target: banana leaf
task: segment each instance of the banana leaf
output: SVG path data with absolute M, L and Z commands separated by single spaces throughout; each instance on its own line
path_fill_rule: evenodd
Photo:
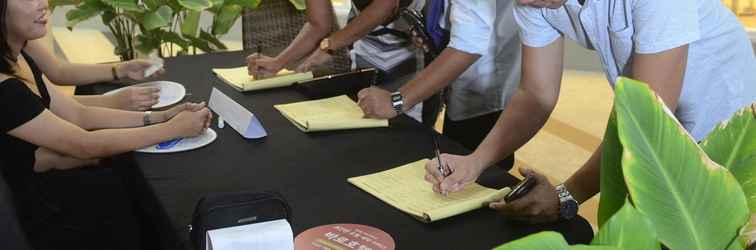
M 583 245 L 569 246 L 565 239 L 558 233 L 550 231 L 542 232 L 530 235 L 522 238 L 494 248 L 494 250 L 516 250 L 527 249 L 550 250 L 568 250 L 572 249 L 581 250 L 612 250 L 619 249 L 611 246 L 591 246 Z
M 628 193 L 624 179 L 623 179 L 621 162 L 622 154 L 622 147 L 617 132 L 617 125 L 616 112 L 612 111 L 609 118 L 603 141 L 601 146 L 602 150 L 600 176 L 600 194 L 598 216 L 598 222 L 599 228 L 623 206 Z
M 619 78 L 615 90 L 615 109 L 617 113 L 618 135 L 623 146 L 622 161 L 623 175 L 632 200 L 638 211 L 649 219 L 657 230 L 659 240 L 670 249 L 725 249 L 737 238 L 740 228 L 746 224 L 749 216 L 744 193 L 734 176 L 729 171 L 710 160 L 666 108 L 664 104 L 646 84 L 625 78 Z
M 156 10 L 146 14 L 143 21 L 144 28 L 147 30 L 152 30 L 163 27 L 168 27 L 171 23 L 171 19 L 173 15 L 172 9 L 169 6 L 165 5 Z
M 624 204 L 601 228 L 591 243 L 593 245 L 605 245 L 614 246 L 623 249 L 631 250 L 635 249 L 642 250 L 660 249 L 659 243 L 656 237 L 656 232 L 653 226 L 649 220 L 635 209 L 627 199 Z
M 710 158 L 722 166 L 729 169 L 739 182 L 746 195 L 750 210 L 752 213 L 756 212 L 756 102 L 738 111 L 727 121 L 720 123 L 704 140 L 700 145 Z

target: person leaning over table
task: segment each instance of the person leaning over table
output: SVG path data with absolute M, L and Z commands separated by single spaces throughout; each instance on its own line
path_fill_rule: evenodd
M 518 87 L 520 68 L 520 44 L 512 14 L 513 2 L 491 0 L 477 1 L 456 0 L 430 1 L 426 4 L 443 4 L 444 13 L 439 24 L 442 29 L 449 29 L 449 44 L 433 62 L 413 79 L 394 93 L 372 87 L 364 89 L 358 93 L 359 103 L 366 117 L 377 118 L 393 118 L 422 101 L 450 86 L 449 90 L 444 92 L 447 108 L 444 123 L 443 134 L 472 150 L 477 147 L 495 123 L 501 112 L 505 107 L 508 99 Z M 507 168 L 513 164 L 513 156 L 508 156 L 507 161 L 502 163 Z M 433 21 L 429 21 L 427 25 L 432 26 Z
M 331 32 L 336 25 L 334 10 L 330 0 L 307 0 L 307 21 L 297 36 L 287 48 L 274 58 L 253 54 L 247 58 L 249 73 L 256 76 L 267 77 L 274 75 L 286 65 L 308 56 L 296 69 L 299 73 L 309 71 L 314 67 L 330 62 L 336 52 L 345 49 L 353 45 L 352 54 L 354 68 L 364 68 L 373 67 L 379 70 L 379 82 L 384 82 L 414 71 L 416 67 L 413 48 L 409 41 L 409 36 L 399 30 L 401 25 L 397 22 L 399 13 L 403 9 L 410 9 L 421 10 L 424 0 L 352 0 L 353 6 L 350 16 L 352 17 L 345 27 L 332 33 Z
M 721 121 L 726 120 L 739 109 L 756 100 L 756 63 L 751 43 L 737 18 L 717 0 L 658 1 L 652 0 L 518 0 L 514 11 L 523 44 L 523 75 L 519 88 L 508 107 L 484 141 L 472 154 L 462 156 L 445 154 L 441 156 L 443 162 L 455 172 L 447 177 L 439 176 L 435 159 L 426 166 L 426 180 L 432 183 L 434 191 L 444 194 L 456 191 L 476 180 L 485 168 L 503 156 L 510 155 L 534 136 L 545 123 L 557 102 L 563 69 L 564 37 L 574 40 L 584 47 L 598 51 L 610 86 L 618 76 L 625 76 L 645 82 L 661 97 L 683 126 L 699 142 Z M 585 164 L 565 182 L 554 187 L 543 175 L 532 170 L 522 169 L 521 174 L 535 177 L 536 185 L 527 195 L 508 204 L 502 202 L 492 203 L 490 207 L 500 211 L 509 218 L 537 223 L 573 218 L 577 213 L 577 205 L 599 192 L 599 163 L 602 151 L 600 145 Z
M 128 208 L 115 205 L 123 203 L 116 197 L 100 197 L 100 189 L 112 187 L 114 183 L 100 183 L 96 186 L 79 186 L 85 178 L 78 178 L 77 174 L 87 175 L 92 172 L 68 170 L 98 163 L 96 159 L 134 150 L 175 138 L 197 136 L 208 127 L 212 115 L 204 105 L 189 103 L 180 105 L 166 111 L 152 113 L 123 111 L 82 105 L 70 97 L 61 93 L 51 84 L 44 80 L 42 71 L 25 47 L 29 41 L 45 36 L 49 13 L 47 0 L 0 0 L 0 118 L 0 164 L 2 173 L 12 192 L 22 227 L 35 249 L 132 249 L 137 239 L 131 239 L 123 232 L 135 221 L 124 220 L 118 212 Z M 85 181 L 98 181 L 90 178 Z M 60 180 L 73 180 L 67 183 Z
M 143 59 L 137 59 L 125 62 L 106 64 L 75 64 L 58 58 L 45 45 L 43 39 L 29 40 L 24 50 L 34 58 L 46 77 L 53 83 L 79 86 L 102 82 L 118 80 L 132 80 L 139 81 L 149 79 L 144 77 L 144 71 L 152 65 L 151 61 Z M 75 95 L 74 99 L 85 105 L 136 111 L 143 111 L 158 103 L 160 89 L 156 87 L 131 87 L 112 95 Z M 149 77 L 151 78 L 164 73 L 162 69 Z

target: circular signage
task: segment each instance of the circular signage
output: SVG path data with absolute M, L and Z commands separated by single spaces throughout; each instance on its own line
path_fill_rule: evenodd
M 380 229 L 370 226 L 354 224 L 330 224 L 316 227 L 306 230 L 295 237 L 295 249 L 300 250 L 395 250 L 395 243 L 392 237 L 388 234 Z

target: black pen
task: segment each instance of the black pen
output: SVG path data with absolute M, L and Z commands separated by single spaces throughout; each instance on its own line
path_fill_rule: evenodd
M 444 168 L 443 164 L 440 158 L 440 148 L 437 135 L 434 132 L 433 137 L 435 149 L 435 155 L 438 161 L 438 170 L 441 174 L 442 176 L 446 177 L 450 175 L 452 173 L 446 171 L 446 168 Z

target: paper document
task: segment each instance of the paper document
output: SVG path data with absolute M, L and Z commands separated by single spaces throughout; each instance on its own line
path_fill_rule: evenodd
M 363 118 L 364 114 L 358 105 L 345 95 L 335 97 L 317 100 L 294 103 L 290 104 L 274 105 L 274 107 L 280 111 L 282 115 L 292 122 L 296 127 L 305 132 L 310 132 L 332 130 L 381 127 L 388 127 L 388 120 Z
M 271 221 L 211 230 L 207 231 L 206 238 L 206 250 L 293 250 L 293 233 L 290 224 L 284 219 Z
M 284 69 L 278 72 L 276 76 L 258 80 L 248 74 L 248 70 L 246 66 L 242 67 L 234 68 L 216 68 L 212 70 L 220 79 L 240 91 L 247 91 L 267 89 L 281 87 L 289 86 L 297 82 L 312 79 L 313 77 L 313 72 L 298 73 Z
M 509 187 L 498 190 L 484 187 L 476 183 L 469 184 L 462 190 L 444 196 L 433 191 L 432 184 L 424 180 L 426 159 L 373 174 L 351 178 L 347 181 L 379 199 L 400 210 L 409 214 L 426 223 L 439 220 L 480 208 L 493 201 L 498 201 L 511 191 Z

